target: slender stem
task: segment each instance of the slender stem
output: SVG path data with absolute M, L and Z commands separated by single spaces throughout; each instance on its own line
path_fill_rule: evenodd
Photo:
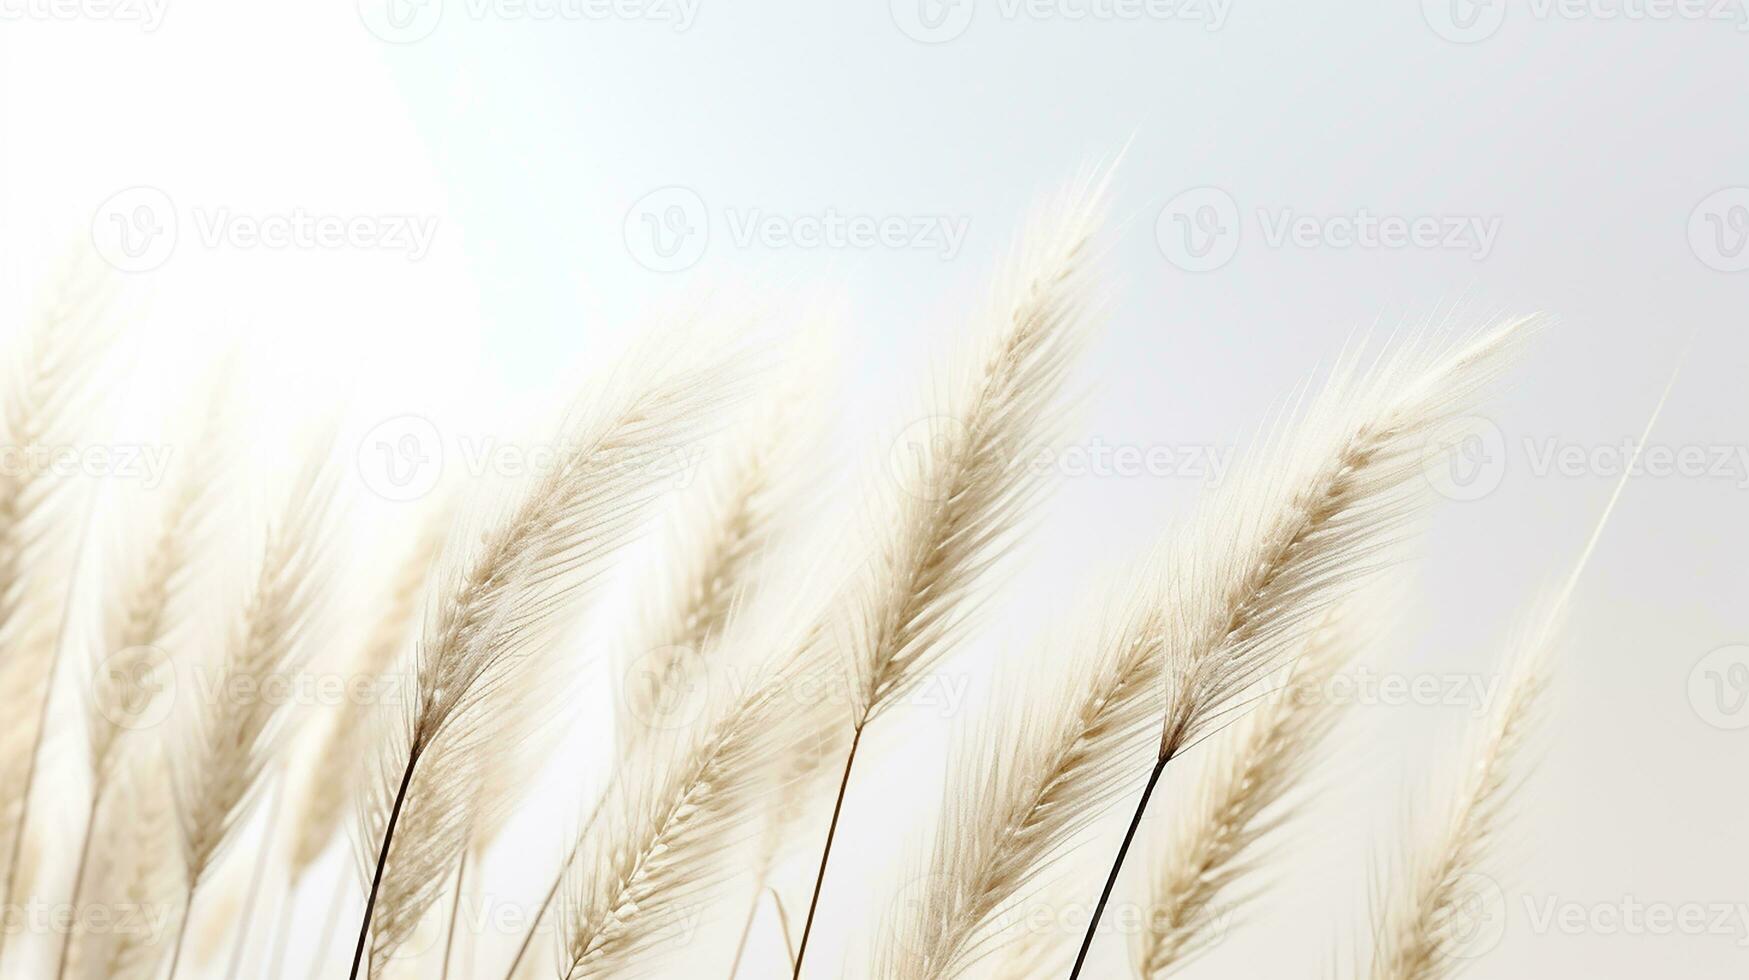
M 93 788 L 82 842 L 76 865 L 69 904 L 74 916 L 74 926 L 68 928 L 63 934 L 55 976 L 59 980 L 64 979 L 71 945 L 79 918 L 78 912 L 83 883 L 94 836 L 94 830 L 102 797 L 103 785 L 101 779 Z
M 859 724 L 854 730 L 851 744 L 848 751 L 816 877 L 802 936 L 795 957 L 792 980 L 800 980 L 803 961 L 811 933 L 844 800 L 859 744 L 863 726 Z
M 1070 975 L 1070 980 L 1077 980 L 1081 973 L 1099 922 L 1111 895 L 1118 875 L 1139 827 L 1150 799 L 1172 755 L 1162 754 L 1153 768 L 1109 873 L 1087 929 Z
M 364 910 L 348 980 L 357 980 L 371 926 L 375 903 L 383 876 L 395 831 L 419 757 L 418 751 L 411 751 L 404 770 L 385 829 Z
M 285 951 L 293 918 L 299 881 L 296 876 L 287 882 L 286 891 L 282 901 L 271 949 L 268 975 L 271 980 L 277 980 L 283 973 Z
M 453 900 L 451 906 L 440 980 L 448 980 L 451 958 L 453 950 L 457 920 L 463 897 L 463 882 L 467 866 L 468 850 L 464 847 L 457 869 Z
M 575 860 L 586 836 L 601 813 L 614 786 L 611 782 L 598 797 L 592 812 L 574 841 L 545 896 L 533 915 L 528 931 L 524 936 L 504 976 L 504 980 L 513 980 L 518 968 L 528 952 L 542 919 L 548 911 L 562 885 L 566 873 Z
M 309 980 L 314 980 L 320 972 L 324 958 L 332 942 L 338 919 L 341 897 L 345 893 L 349 875 L 343 867 L 336 880 L 336 889 L 323 925 L 321 936 L 312 959 Z
M 232 955 L 226 976 L 231 980 L 235 980 L 241 967 L 242 957 L 249 935 L 254 912 L 258 901 L 266 868 L 273 850 L 274 835 L 281 810 L 281 797 L 284 779 L 275 778 L 266 825 L 237 927 L 238 935 L 234 941 Z
M 174 980 L 180 961 L 189 924 L 192 918 L 195 895 L 195 884 L 191 882 L 182 918 L 179 924 L 169 968 L 165 980 Z
M 793 969 L 796 962 L 796 950 L 791 936 L 788 916 L 780 895 L 775 888 L 768 888 L 772 895 L 778 918 L 781 935 L 784 943 L 786 955 Z
M 755 885 L 752 900 L 749 905 L 743 927 L 739 937 L 727 980 L 734 980 L 748 944 L 760 899 L 763 895 L 767 875 L 762 871 Z
M 0 902 L 7 908 L 12 906 L 18 868 L 29 815 L 31 798 L 45 736 L 48 710 L 59 672 L 74 603 L 75 591 L 84 557 L 86 542 L 94 517 L 98 493 L 95 487 L 87 495 L 86 507 L 74 553 L 48 673 L 36 712 L 36 724 L 18 803 L 19 811 L 7 859 L 4 892 Z M 3 963 L 8 931 L 0 928 L 0 963 Z

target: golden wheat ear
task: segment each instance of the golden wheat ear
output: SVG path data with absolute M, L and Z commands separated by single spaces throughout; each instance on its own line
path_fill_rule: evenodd
M 1455 975 L 1465 962 L 1463 944 L 1475 922 L 1475 903 L 1488 901 L 1499 886 L 1485 875 L 1488 859 L 1508 818 L 1518 779 L 1515 772 L 1547 695 L 1551 663 L 1578 584 L 1639 461 L 1676 380 L 1672 377 L 1575 565 L 1557 593 L 1540 608 L 1509 646 L 1505 668 L 1506 684 L 1486 718 L 1471 735 L 1472 743 L 1455 768 L 1457 782 L 1432 823 L 1411 829 L 1407 851 L 1400 861 L 1400 873 L 1378 890 L 1385 898 L 1375 913 L 1375 945 L 1369 975 L 1374 980 L 1440 980 Z
M 637 530 L 652 502 L 669 487 L 664 465 L 676 448 L 696 444 L 745 383 L 749 364 L 735 343 L 703 343 L 690 331 L 645 351 L 622 375 L 594 396 L 583 399 L 554 435 L 560 463 L 473 519 L 476 530 L 459 535 L 443 559 L 417 650 L 414 692 L 403 723 L 379 752 L 378 775 L 361 809 L 361 841 L 370 883 L 352 971 L 358 975 L 368 939 L 372 964 L 391 956 L 437 899 L 466 848 L 481 809 L 492 803 L 479 797 L 481 767 L 517 737 L 510 726 L 544 714 L 548 704 L 516 704 L 540 688 L 530 678 L 553 669 L 553 641 L 586 590 L 609 566 L 615 553 Z
M 1021 710 L 984 727 L 953 768 L 951 797 L 924 873 L 925 894 L 883 932 L 878 958 L 883 976 L 956 976 L 991 949 L 991 922 L 1118 796 L 1144 785 L 1143 796 L 1089 925 L 1089 941 L 1151 791 L 1167 764 L 1231 709 L 1238 694 L 1280 667 L 1326 612 L 1364 586 L 1401 540 L 1405 521 L 1431 494 L 1421 471 L 1428 440 L 1468 409 L 1477 390 L 1502 370 L 1530 321 L 1517 321 L 1457 343 L 1397 345 L 1369 366 L 1354 352 L 1340 362 L 1322 392 L 1296 419 L 1284 420 L 1249 462 L 1202 507 L 1198 516 L 1120 583 L 1098 597 L 1093 624 L 1063 644 L 1074 653 L 1039 665 L 1049 689 L 1020 700 Z

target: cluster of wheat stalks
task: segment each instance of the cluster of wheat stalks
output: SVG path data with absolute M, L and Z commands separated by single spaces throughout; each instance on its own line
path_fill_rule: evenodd
M 811 411 L 765 355 L 728 336 L 656 341 L 570 405 L 556 426 L 559 464 L 513 484 L 433 497 L 420 534 L 363 621 L 331 623 L 328 594 L 339 561 L 334 452 L 311 452 L 263 528 L 232 528 L 216 516 L 226 392 L 218 388 L 164 487 L 124 516 L 129 535 L 88 534 L 93 510 L 71 480 L 28 468 L 0 476 L 1 863 L 7 905 L 169 909 L 164 932 L 75 926 L 0 934 L 4 974 L 118 978 L 217 975 L 193 949 L 205 929 L 248 929 L 248 917 L 207 898 L 244 827 L 270 822 L 253 863 L 277 865 L 288 895 L 340 840 L 352 839 L 360 870 L 331 943 L 302 953 L 322 976 L 741 976 L 755 907 L 775 908 L 792 976 L 1076 976 L 1100 934 L 1094 910 L 1082 940 L 1019 928 L 1006 913 L 1027 900 L 1103 909 L 1119 880 L 1147 894 L 1148 915 L 1127 959 L 1135 976 L 1171 976 L 1208 945 L 1212 909 L 1242 899 L 1262 839 L 1277 833 L 1339 713 L 1318 691 L 1354 657 L 1379 615 L 1377 589 L 1429 495 L 1422 467 L 1430 438 L 1469 410 L 1532 327 L 1525 319 L 1462 334 L 1441 330 L 1349 355 L 1260 438 L 1241 471 L 1094 596 L 1091 615 L 1066 620 L 952 750 L 955 758 L 933 829 L 846 841 L 840 813 L 868 732 L 961 642 L 1049 480 L 1022 457 L 1063 438 L 1066 385 L 1090 324 L 1090 271 L 1106 176 L 1079 180 L 1035 218 L 972 341 L 927 406 L 930 433 L 854 506 L 862 522 L 845 547 L 786 578 L 805 549 L 782 534 L 797 499 Z M 666 491 L 649 462 L 668 447 L 709 437 L 708 478 L 661 541 L 663 580 L 637 592 L 636 683 L 615 700 L 613 763 L 529 898 L 539 921 L 504 956 L 456 955 L 456 907 L 576 707 L 577 655 L 561 641 Z M 1514 783 L 1514 762 L 1544 692 L 1547 659 L 1576 571 L 1507 653 L 1511 681 L 1381 884 L 1369 953 L 1353 970 L 1381 980 L 1425 980 L 1454 972 L 1466 877 L 1485 866 Z M 5 386 L 4 444 L 16 447 L 78 445 L 115 317 L 102 276 L 64 282 L 21 336 Z M 406 693 L 389 709 L 354 702 L 314 719 L 259 697 L 179 698 L 168 724 L 125 724 L 153 712 L 160 658 L 199 658 L 232 691 L 305 669 L 316 648 L 343 648 L 356 675 L 407 677 Z M 917 863 L 901 902 L 874 895 L 863 968 L 811 948 L 824 891 L 871 887 L 835 876 L 831 856 L 849 846 L 912 850 Z M 63 729 L 83 744 L 78 802 L 43 798 L 45 734 Z M 686 909 L 727 922 L 725 949 L 684 949 L 669 924 Z M 201 572 L 216 539 L 253 541 L 248 574 L 217 583 Z M 1208 741 L 1194 793 L 1153 800 L 1166 766 Z M 675 694 L 726 663 L 745 677 L 674 717 Z M 287 953 L 284 934 L 226 970 L 225 976 L 279 976 Z M 1128 858 L 1149 803 L 1170 810 L 1170 832 Z M 449 924 L 438 956 L 396 956 L 431 921 Z M 777 888 L 774 871 L 788 861 L 805 870 L 808 894 Z M 74 846 L 50 849 L 42 825 L 52 817 Z

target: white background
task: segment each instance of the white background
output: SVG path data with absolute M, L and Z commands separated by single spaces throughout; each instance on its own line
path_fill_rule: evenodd
M 1502 938 L 1468 976 L 1739 977 L 1749 961 L 1749 912 L 1732 912 L 1726 934 L 1662 935 L 1611 924 L 1538 931 L 1531 909 L 1749 903 L 1749 853 L 1742 838 L 1749 708 L 1709 700 L 1707 671 L 1749 662 L 1749 650 L 1701 659 L 1749 638 L 1749 412 L 1748 129 L 1749 11 L 1728 4 L 1725 21 L 1602 0 L 1594 7 L 1361 2 L 1333 5 L 1246 2 L 1171 16 L 1073 17 L 1086 0 L 1008 10 L 997 0 L 958 1 L 939 32 L 920 28 L 913 2 L 700 1 L 684 27 L 666 6 L 577 19 L 431 0 L 398 32 L 375 3 L 248 4 L 169 0 L 148 25 L 103 10 L 0 0 L 0 209 L 11 294 L 26 291 L 50 254 L 108 221 L 111 194 L 143 186 L 179 218 L 173 253 L 153 270 L 131 274 L 146 320 L 164 332 L 141 369 L 238 342 L 268 367 L 265 401 L 289 415 L 319 410 L 318 390 L 346 389 L 357 424 L 549 389 L 682 303 L 750 304 L 833 323 L 839 363 L 828 457 L 877 467 L 929 367 L 954 346 L 1029 206 L 1088 163 L 1122 150 L 1102 263 L 1109 313 L 1078 378 L 1092 395 L 1077 437 L 1084 445 L 1234 448 L 1356 330 L 1544 310 L 1557 317 L 1485 412 L 1500 437 L 1495 491 L 1436 510 L 1378 671 L 1487 679 L 1515 616 L 1572 563 L 1613 482 L 1605 465 L 1538 471 L 1547 446 L 1615 447 L 1636 435 L 1686 348 L 1686 363 L 1653 444 L 1730 453 L 1724 474 L 1649 475 L 1633 482 L 1578 596 L 1544 752 L 1495 867 L 1506 897 Z M 1069 476 L 977 637 L 955 662 L 971 685 L 958 712 L 918 706 L 882 720 L 851 793 L 811 959 L 820 975 L 862 972 L 870 929 L 929 827 L 950 738 L 974 720 L 994 669 L 1208 489 L 1194 476 Z M 1263 895 L 1187 976 L 1300 976 L 1347 968 L 1366 943 L 1369 888 L 1416 791 L 1442 783 L 1441 755 L 1476 712 L 1468 705 L 1357 706 L 1302 818 L 1277 843 Z M 436 224 L 430 250 L 209 247 L 198 227 L 219 213 L 269 218 L 299 209 L 339 217 L 405 215 Z M 753 212 L 790 218 L 827 213 L 968 222 L 959 251 L 737 243 L 730 224 Z M 1269 227 L 1285 212 L 1325 218 L 1360 213 L 1498 223 L 1490 249 L 1272 244 Z M 572 791 L 557 790 L 498 852 L 506 892 L 529 891 L 557 851 Z M 640 230 L 650 191 L 678 186 L 704 250 L 687 269 L 656 272 Z M 1230 202 L 1227 262 L 1187 272 L 1172 201 Z M 340 849 L 294 918 L 293 971 L 308 960 Z M 772 975 L 775 924 L 761 917 L 746 975 Z M 1121 975 L 1122 941 L 1107 936 L 1099 976 Z M 1110 851 L 1109 834 L 1084 853 L 1096 864 Z

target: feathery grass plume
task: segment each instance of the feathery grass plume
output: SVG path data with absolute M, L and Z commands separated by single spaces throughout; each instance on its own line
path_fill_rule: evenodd
M 776 765 L 810 735 L 793 700 L 799 688 L 795 671 L 809 667 L 809 659 L 785 657 L 754 683 L 721 692 L 697 724 L 649 739 L 627 774 L 611 788 L 604 831 L 588 839 L 589 851 L 573 868 L 559 955 L 559 975 L 569 980 L 627 975 L 634 957 L 654 949 L 680 946 L 692 927 L 688 917 L 707 906 L 709 893 L 740 865 L 732 858 L 744 852 L 758 800 L 771 790 Z
M 1290 427 L 1283 416 L 1274 437 L 1204 505 L 1200 518 L 1126 578 L 1079 641 L 1066 676 L 1047 676 L 1048 693 L 1021 700 L 1019 716 L 987 726 L 955 767 L 950 794 L 928 866 L 931 884 L 910 915 L 886 931 L 879 960 L 889 976 L 954 976 L 989 951 L 995 914 L 1022 894 L 1066 846 L 1147 769 L 1152 771 L 1116 863 L 1120 866 L 1146 801 L 1166 763 L 1208 730 L 1239 693 L 1279 666 L 1329 607 L 1354 593 L 1388 554 L 1425 491 L 1420 458 L 1430 436 L 1459 416 L 1479 387 L 1495 375 L 1526 328 L 1521 319 L 1451 348 L 1422 344 L 1395 347 L 1364 372 L 1356 352 L 1341 361 L 1322 392 Z M 1113 867 L 1079 956 L 1083 956 L 1117 873 Z M 1150 730 L 1161 734 L 1150 753 Z
M 661 561 L 656 580 L 641 605 L 638 637 L 628 644 L 616 729 L 615 760 L 608 784 L 579 829 L 546 894 L 538 906 L 508 971 L 512 976 L 528 954 L 538 926 L 551 909 L 582 846 L 624 772 L 625 760 L 637 758 L 647 739 L 660 728 L 675 696 L 685 697 L 682 687 L 696 680 L 759 580 L 757 570 L 775 543 L 786 509 L 793 505 L 800 482 L 792 476 L 812 438 L 812 422 L 797 417 L 808 410 L 818 358 L 803 355 L 799 366 L 771 393 L 759 397 L 737 429 L 711 448 L 702 485 L 682 499 L 658 554 Z M 484 849 L 498 829 L 487 825 L 476 832 L 476 849 Z
M 961 634 L 992 565 L 1007 551 L 1046 483 L 1028 462 L 1032 454 L 1057 442 L 1062 424 L 1064 383 L 1090 323 L 1087 273 L 1110 170 L 1084 176 L 1028 228 L 1011 276 L 998 290 L 986 333 L 965 377 L 958 379 L 922 425 L 928 430 L 891 460 L 899 483 L 870 509 L 870 559 L 841 602 L 831 638 L 843 649 L 851 674 L 850 748 L 846 751 L 839 796 L 826 835 L 794 970 L 800 976 L 847 786 L 863 730 L 874 718 L 915 686 Z
M 356 978 L 369 940 L 373 965 L 394 953 L 437 899 L 466 846 L 481 806 L 477 776 L 499 748 L 513 707 L 504 702 L 530 690 L 520 679 L 545 668 L 552 640 L 574 602 L 606 567 L 615 550 L 634 533 L 653 500 L 663 488 L 661 460 L 677 446 L 695 440 L 741 385 L 744 357 L 721 343 L 686 348 L 687 337 L 679 337 L 643 357 L 598 399 L 590 399 L 559 430 L 559 465 L 536 477 L 505 510 L 448 550 L 417 652 L 414 698 L 379 758 L 381 784 L 373 783 L 362 813 L 362 844 L 376 853 L 364 863 L 374 868 L 351 973 Z M 403 818 L 412 825 L 406 834 L 396 834 Z
M 1414 833 L 1397 883 L 1384 889 L 1385 899 L 1375 926 L 1376 943 L 1369 975 L 1374 980 L 1438 980 L 1456 975 L 1463 962 L 1461 945 L 1472 915 L 1467 901 L 1476 897 L 1473 887 L 1508 816 L 1517 782 L 1513 769 L 1546 698 L 1552 660 L 1573 595 L 1651 435 L 1677 378 L 1671 377 L 1576 564 L 1562 586 L 1513 641 L 1508 658 L 1508 681 L 1485 721 L 1478 726 L 1460 769 L 1461 778 L 1437 822 Z
M 358 769 L 336 775 L 323 762 L 356 758 L 371 750 L 371 705 L 364 700 L 348 698 L 319 734 L 319 749 L 313 756 L 294 829 L 289 868 L 289 889 L 294 891 L 306 872 L 327 849 L 362 784 Z M 421 599 L 448 533 L 453 508 L 439 503 L 424 518 L 416 538 L 381 597 L 380 613 L 374 616 L 367 637 L 350 665 L 355 676 L 376 682 L 388 675 L 411 647 Z
M 138 751 L 122 750 L 127 756 L 107 806 L 100 810 L 100 825 L 91 865 L 92 893 L 110 908 L 134 910 L 125 925 L 79 931 L 67 962 L 70 975 L 88 980 L 148 980 L 156 974 L 179 901 L 178 891 L 184 884 L 179 867 L 173 801 L 168 788 L 169 770 L 155 747 Z
M 26 827 L 60 645 L 57 608 L 67 581 L 64 536 L 52 533 L 56 522 L 64 519 L 73 480 L 52 471 L 49 453 L 78 444 L 79 431 L 91 408 L 106 346 L 113 335 L 107 317 L 116 282 L 95 256 L 80 251 L 69 260 L 35 310 L 10 355 L 4 395 L 0 401 L 0 440 L 23 464 L 0 471 L 0 648 L 7 651 L 0 673 L 0 747 L 0 862 L 6 879 L 0 902 L 10 905 L 19 888 Z M 0 959 L 4 952 L 7 935 L 0 930 Z
M 332 574 L 328 566 L 334 477 L 329 442 L 324 440 L 296 474 L 281 514 L 269 525 L 252 581 L 217 668 L 215 695 L 192 712 L 193 732 L 176 767 L 175 781 L 189 907 L 172 954 L 172 977 L 198 889 L 247 814 L 270 758 L 282 743 L 288 720 L 281 699 L 261 695 L 278 678 L 287 677 L 308 658 L 313 630 Z
M 1201 775 L 1189 808 L 1175 821 L 1153 868 L 1144 927 L 1135 940 L 1136 975 L 1149 980 L 1175 973 L 1205 948 L 1217 898 L 1231 895 L 1236 883 L 1252 870 L 1256 846 L 1290 815 L 1280 804 L 1304 777 L 1341 715 L 1340 706 L 1326 698 L 1328 684 L 1361 647 L 1370 625 L 1357 623 L 1360 603 L 1352 601 L 1329 611 L 1304 644 L 1285 686 L 1224 737 Z
M 90 681 L 86 699 L 87 758 L 91 779 L 86 819 L 74 868 L 69 905 L 78 909 L 100 812 L 124 752 L 121 746 L 132 729 L 143 722 L 168 687 L 162 674 L 171 668 L 163 644 L 188 621 L 192 565 L 209 537 L 217 474 L 224 457 L 216 445 L 224 414 L 225 391 L 222 382 L 215 385 L 200 426 L 195 430 L 188 462 L 179 467 L 164 500 L 143 523 L 148 529 L 142 558 L 129 552 L 134 539 L 118 543 L 110 563 L 117 567 L 113 601 L 104 603 L 96 641 L 91 647 Z M 73 934 L 63 935 L 61 956 L 65 959 Z
M 1167 764 L 1206 732 L 1239 693 L 1276 668 L 1323 612 L 1364 585 L 1429 494 L 1424 469 L 1450 424 L 1458 423 L 1477 392 L 1506 366 L 1534 318 L 1517 319 L 1448 345 L 1437 340 L 1394 346 L 1364 371 L 1356 352 L 1344 358 L 1299 423 L 1268 444 L 1267 464 L 1243 469 L 1229 493 L 1218 493 L 1191 533 L 1178 541 L 1167 563 L 1172 572 L 1158 625 L 1164 669 L 1164 717 L 1154 763 L 1088 926 L 1071 976 L 1078 976 L 1140 820 Z

